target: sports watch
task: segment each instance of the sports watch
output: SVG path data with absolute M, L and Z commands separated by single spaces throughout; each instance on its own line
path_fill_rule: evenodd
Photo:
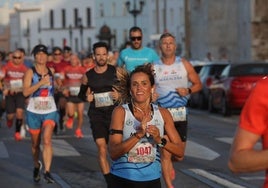
M 167 144 L 167 140 L 165 138 L 161 138 L 161 143 L 157 144 L 159 147 L 163 147 Z

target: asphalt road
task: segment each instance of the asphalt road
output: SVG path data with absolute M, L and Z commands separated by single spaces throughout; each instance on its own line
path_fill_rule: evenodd
M 13 139 L 14 127 L 8 130 L 3 119 L 0 129 L 0 186 L 5 188 L 38 187 L 52 187 L 75 188 L 89 187 L 96 188 L 104 188 L 106 185 L 103 177 L 99 170 L 96 147 L 92 137 L 90 127 L 86 116 L 83 130 L 85 137 L 81 139 L 77 139 L 74 135 L 74 130 L 67 130 L 53 137 L 54 157 L 51 172 L 56 180 L 56 184 L 46 184 L 43 180 L 38 184 L 34 184 L 32 180 L 32 173 L 33 167 L 31 153 L 31 143 L 28 133 L 25 139 L 18 143 Z M 250 188 L 261 187 L 264 177 L 264 173 L 244 174 L 234 175 L 227 168 L 227 161 L 230 145 L 238 120 L 238 116 L 234 116 L 229 118 L 225 118 L 220 115 L 210 114 L 204 111 L 192 110 L 189 121 L 189 136 L 184 161 L 173 164 L 176 170 L 176 177 L 174 184 L 176 188 L 191 188 L 195 187 L 202 188 L 214 187 L 218 188 L 227 187 L 236 187 L 241 188 L 246 187 Z M 165 187 L 162 181 L 163 188 Z

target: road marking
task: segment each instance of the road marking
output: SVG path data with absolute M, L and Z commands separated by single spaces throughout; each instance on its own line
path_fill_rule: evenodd
M 52 173 L 53 176 L 56 181 L 61 187 L 66 188 L 71 188 L 71 186 L 61 178 L 58 174 Z
M 7 150 L 3 142 L 1 140 L 0 145 L 0 158 L 9 158 L 9 155 Z
M 65 157 L 68 156 L 81 156 L 79 152 L 71 145 L 64 140 L 60 139 L 52 139 L 53 152 L 53 156 Z M 43 146 L 41 146 L 41 149 L 43 149 Z
M 207 171 L 200 169 L 188 169 L 191 171 L 198 175 L 199 175 L 206 178 L 210 180 L 226 187 L 239 188 L 246 188 L 246 187 L 236 184 L 224 179 L 212 174 L 207 172 Z
M 265 175 L 263 176 L 258 176 L 244 177 L 240 177 L 241 179 L 248 180 L 265 180 Z
M 219 137 L 221 138 L 216 138 L 216 140 L 229 144 L 232 144 L 233 140 L 233 137 Z M 262 145 L 259 141 L 254 147 L 254 149 L 261 150 L 262 150 Z
M 213 160 L 220 156 L 220 154 L 204 146 L 197 143 L 193 142 L 189 140 L 188 140 L 186 145 L 185 154 L 187 156 L 191 157 L 198 158 L 206 160 Z

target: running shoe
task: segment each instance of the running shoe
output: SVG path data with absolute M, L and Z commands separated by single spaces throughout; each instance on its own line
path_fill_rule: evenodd
M 81 129 L 76 129 L 75 134 L 76 137 L 79 138 L 83 138 L 83 134 Z
M 72 129 L 73 127 L 73 117 L 69 117 L 65 124 L 67 129 Z
M 42 164 L 41 161 L 38 161 L 39 165 L 39 167 L 34 167 L 33 174 L 33 176 L 34 182 L 38 183 L 39 182 L 41 178 L 40 173 L 42 168 Z
M 25 125 L 22 125 L 20 129 L 20 134 L 21 138 L 25 138 L 26 136 L 26 130 Z
M 47 183 L 54 183 L 55 181 L 53 177 L 51 176 L 50 172 L 45 172 L 44 174 L 44 178 Z
M 7 120 L 7 124 L 8 128 L 11 128 L 13 124 L 13 120 Z
M 20 136 L 20 132 L 16 132 L 14 135 L 14 139 L 17 141 L 21 141 L 22 139 L 21 134 Z

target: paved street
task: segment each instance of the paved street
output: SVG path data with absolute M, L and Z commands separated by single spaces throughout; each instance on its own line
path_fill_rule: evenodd
M 1 187 L 11 188 L 32 187 L 48 187 L 79 188 L 83 187 L 102 188 L 106 186 L 103 176 L 99 171 L 99 168 L 97 158 L 97 151 L 91 133 L 87 117 L 86 117 L 83 129 L 85 136 L 83 139 L 78 139 L 74 137 L 73 130 L 68 130 L 53 137 L 54 156 L 51 173 L 56 180 L 56 184 L 51 184 L 47 185 L 42 179 L 39 184 L 34 184 L 32 180 L 32 172 L 33 166 L 32 162 L 30 145 L 31 143 L 28 133 L 24 140 L 20 142 L 16 142 L 13 138 L 14 130 L 14 126 L 10 129 L 6 127 L 4 119 L 2 121 L 2 125 L 0 129 L 0 168 L 1 166 L 0 175 L 0 183 Z M 187 179 L 183 173 L 177 173 L 177 179 Z M 189 184 L 192 180 L 189 178 Z
M 101 188 L 106 187 L 104 179 L 99 170 L 96 147 L 92 137 L 87 117 L 85 117 L 85 121 L 83 129 L 85 136 L 83 139 L 77 139 L 74 135 L 74 130 L 67 130 L 57 136 L 53 136 L 54 155 L 52 169 L 51 171 L 57 183 L 48 185 L 42 180 L 38 185 L 34 184 L 32 180 L 32 174 L 33 166 L 32 161 L 29 134 L 22 142 L 15 142 L 13 138 L 14 128 L 8 129 L 5 125 L 5 121 L 2 121 L 2 126 L 0 129 L 0 182 L 1 187 L 9 188 L 34 187 L 47 187 L 78 188 L 84 187 Z M 176 179 L 174 185 L 179 188 L 183 187 L 188 188 L 196 187 L 203 188 L 214 187 L 219 188 L 228 187 L 251 188 L 260 187 L 263 180 L 263 174 L 259 173 L 247 175 L 233 175 L 228 170 L 226 164 L 229 148 L 238 118 L 227 119 L 220 116 L 207 116 L 205 112 L 194 112 L 190 120 L 189 135 L 184 161 L 180 163 L 174 163 L 176 174 Z M 217 129 L 213 128 L 217 125 Z M 165 187 L 162 181 L 163 188 Z

